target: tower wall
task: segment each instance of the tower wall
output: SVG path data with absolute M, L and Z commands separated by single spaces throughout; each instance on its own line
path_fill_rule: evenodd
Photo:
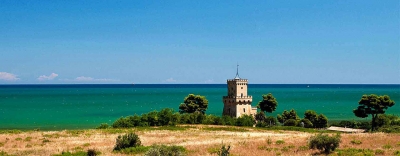
M 251 96 L 247 94 L 248 85 L 248 81 L 249 80 L 245 79 L 236 78 L 234 79 L 227 80 L 227 83 L 228 95 L 223 97 L 224 107 L 223 111 L 223 115 L 226 115 L 234 117 L 239 117 L 244 114 L 251 115 L 255 115 L 257 109 L 252 107 L 251 105 L 252 101 L 252 96 Z

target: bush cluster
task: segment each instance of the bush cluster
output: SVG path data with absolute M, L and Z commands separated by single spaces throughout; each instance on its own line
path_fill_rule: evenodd
M 309 141 L 309 148 L 312 149 L 317 149 L 326 154 L 328 154 L 333 151 L 338 147 L 339 147 L 340 139 L 340 135 L 338 134 L 334 136 L 329 136 L 329 135 L 321 133 L 311 137 Z
M 127 148 L 132 147 L 136 147 L 141 146 L 141 142 L 139 136 L 134 133 L 128 133 L 130 134 L 120 135 L 118 136 L 116 140 L 116 144 L 114 148 L 114 151 L 116 151 Z
M 180 146 L 175 146 L 157 145 L 153 145 L 145 154 L 145 156 L 181 156 L 185 155 L 186 149 L 184 147 Z
M 329 124 L 332 126 L 343 127 L 352 128 L 369 129 L 371 129 L 371 122 L 363 121 L 353 121 L 343 120 L 339 122 L 333 122 Z
M 400 133 L 400 117 L 396 115 L 393 115 L 379 114 L 376 120 L 377 131 L 385 132 L 390 133 Z M 334 126 L 351 128 L 358 128 L 362 129 L 371 130 L 372 125 L 370 121 L 353 121 L 343 120 L 339 122 L 333 122 L 329 125 Z
M 213 115 L 207 115 L 200 113 L 187 113 L 181 114 L 172 110 L 173 109 L 166 108 L 159 111 L 153 111 L 149 113 L 143 114 L 141 116 L 137 115 L 125 117 L 122 117 L 116 120 L 112 125 L 113 128 L 126 128 L 137 127 L 160 126 L 173 126 L 179 124 L 197 124 L 218 125 L 222 125 L 243 126 L 252 126 L 256 123 L 253 117 L 248 115 L 244 115 L 238 118 L 233 118 L 229 116 L 223 116 L 221 117 Z M 98 127 L 100 129 L 109 127 L 105 124 L 103 124 Z

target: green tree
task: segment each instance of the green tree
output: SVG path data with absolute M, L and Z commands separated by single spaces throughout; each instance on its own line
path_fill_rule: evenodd
M 299 121 L 300 119 L 297 114 L 295 110 L 293 109 L 289 110 L 291 111 L 284 110 L 284 111 L 281 116 L 279 113 L 277 116 L 278 121 L 283 124 L 286 121 L 290 119 L 295 119 L 293 120 Z
M 203 96 L 199 95 L 189 94 L 186 98 L 185 96 L 184 102 L 180 104 L 179 109 L 181 110 L 178 112 L 183 113 L 192 113 L 197 112 L 203 114 L 204 114 L 208 107 L 208 100 Z
M 263 100 L 258 102 L 257 108 L 260 108 L 262 112 L 266 112 L 271 113 L 276 110 L 278 103 L 275 97 L 270 93 L 266 94 L 268 95 L 262 95 L 263 99 Z
M 376 126 L 376 119 L 378 114 L 384 114 L 386 110 L 390 107 L 391 107 L 396 104 L 395 103 L 388 95 L 380 96 L 374 95 L 376 94 L 373 94 L 369 95 L 363 95 L 361 99 L 358 103 L 359 103 L 359 105 L 356 110 L 355 108 L 353 111 L 354 115 L 358 117 L 365 118 L 369 115 L 373 116 L 372 117 L 372 129 L 373 131 Z
M 264 122 L 266 118 L 266 117 L 263 111 L 261 111 L 257 113 L 256 112 L 255 119 L 257 122 Z
M 305 119 L 309 120 L 312 124 L 314 128 L 323 128 L 327 127 L 328 119 L 325 115 L 321 114 L 318 115 L 315 111 L 311 110 L 307 110 L 304 115 L 304 119 Z
M 316 122 L 314 126 L 317 128 L 323 128 L 327 127 L 328 119 L 325 115 L 321 114 L 319 114 Z
M 307 110 L 304 114 L 304 119 L 308 119 L 313 125 L 317 123 L 318 117 L 318 115 L 315 111 L 311 110 Z

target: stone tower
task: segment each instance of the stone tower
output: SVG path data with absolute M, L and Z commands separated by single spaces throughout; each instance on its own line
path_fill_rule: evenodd
M 242 79 L 239 77 L 238 68 L 239 65 L 237 65 L 237 70 L 236 77 L 233 79 L 227 79 L 228 94 L 227 96 L 223 96 L 224 107 L 223 111 L 223 115 L 227 115 L 233 117 L 239 117 L 244 114 L 251 115 L 255 115 L 257 111 L 257 108 L 251 106 L 252 100 L 252 96 L 251 96 L 247 94 L 248 84 L 248 80 L 246 79 Z

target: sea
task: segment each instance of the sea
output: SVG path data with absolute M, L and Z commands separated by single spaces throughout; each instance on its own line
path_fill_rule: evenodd
M 227 95 L 227 84 L 64 84 L 60 85 L 0 85 L 0 129 L 12 129 L 31 130 L 35 129 L 48 130 L 79 129 L 88 129 L 97 127 L 102 123 L 112 124 L 118 118 L 136 114 L 140 115 L 155 110 L 159 111 L 164 108 L 172 108 L 177 112 L 180 105 L 188 94 L 196 94 L 205 96 L 209 103 L 206 113 L 221 116 L 223 107 L 222 97 Z M 267 113 L 268 116 L 275 116 L 286 110 L 294 109 L 302 119 L 306 110 L 314 110 L 327 116 L 329 121 L 352 120 L 370 121 L 372 118 L 359 118 L 355 117 L 352 111 L 358 106 L 358 102 L 364 94 L 389 95 L 391 99 L 395 101 L 395 105 L 387 110 L 386 114 L 400 115 L 400 84 L 306 84 L 248 84 L 248 94 L 253 96 L 253 106 L 257 105 L 258 101 L 262 100 L 262 95 L 270 93 L 277 99 L 278 103 L 277 109 L 272 113 Z

